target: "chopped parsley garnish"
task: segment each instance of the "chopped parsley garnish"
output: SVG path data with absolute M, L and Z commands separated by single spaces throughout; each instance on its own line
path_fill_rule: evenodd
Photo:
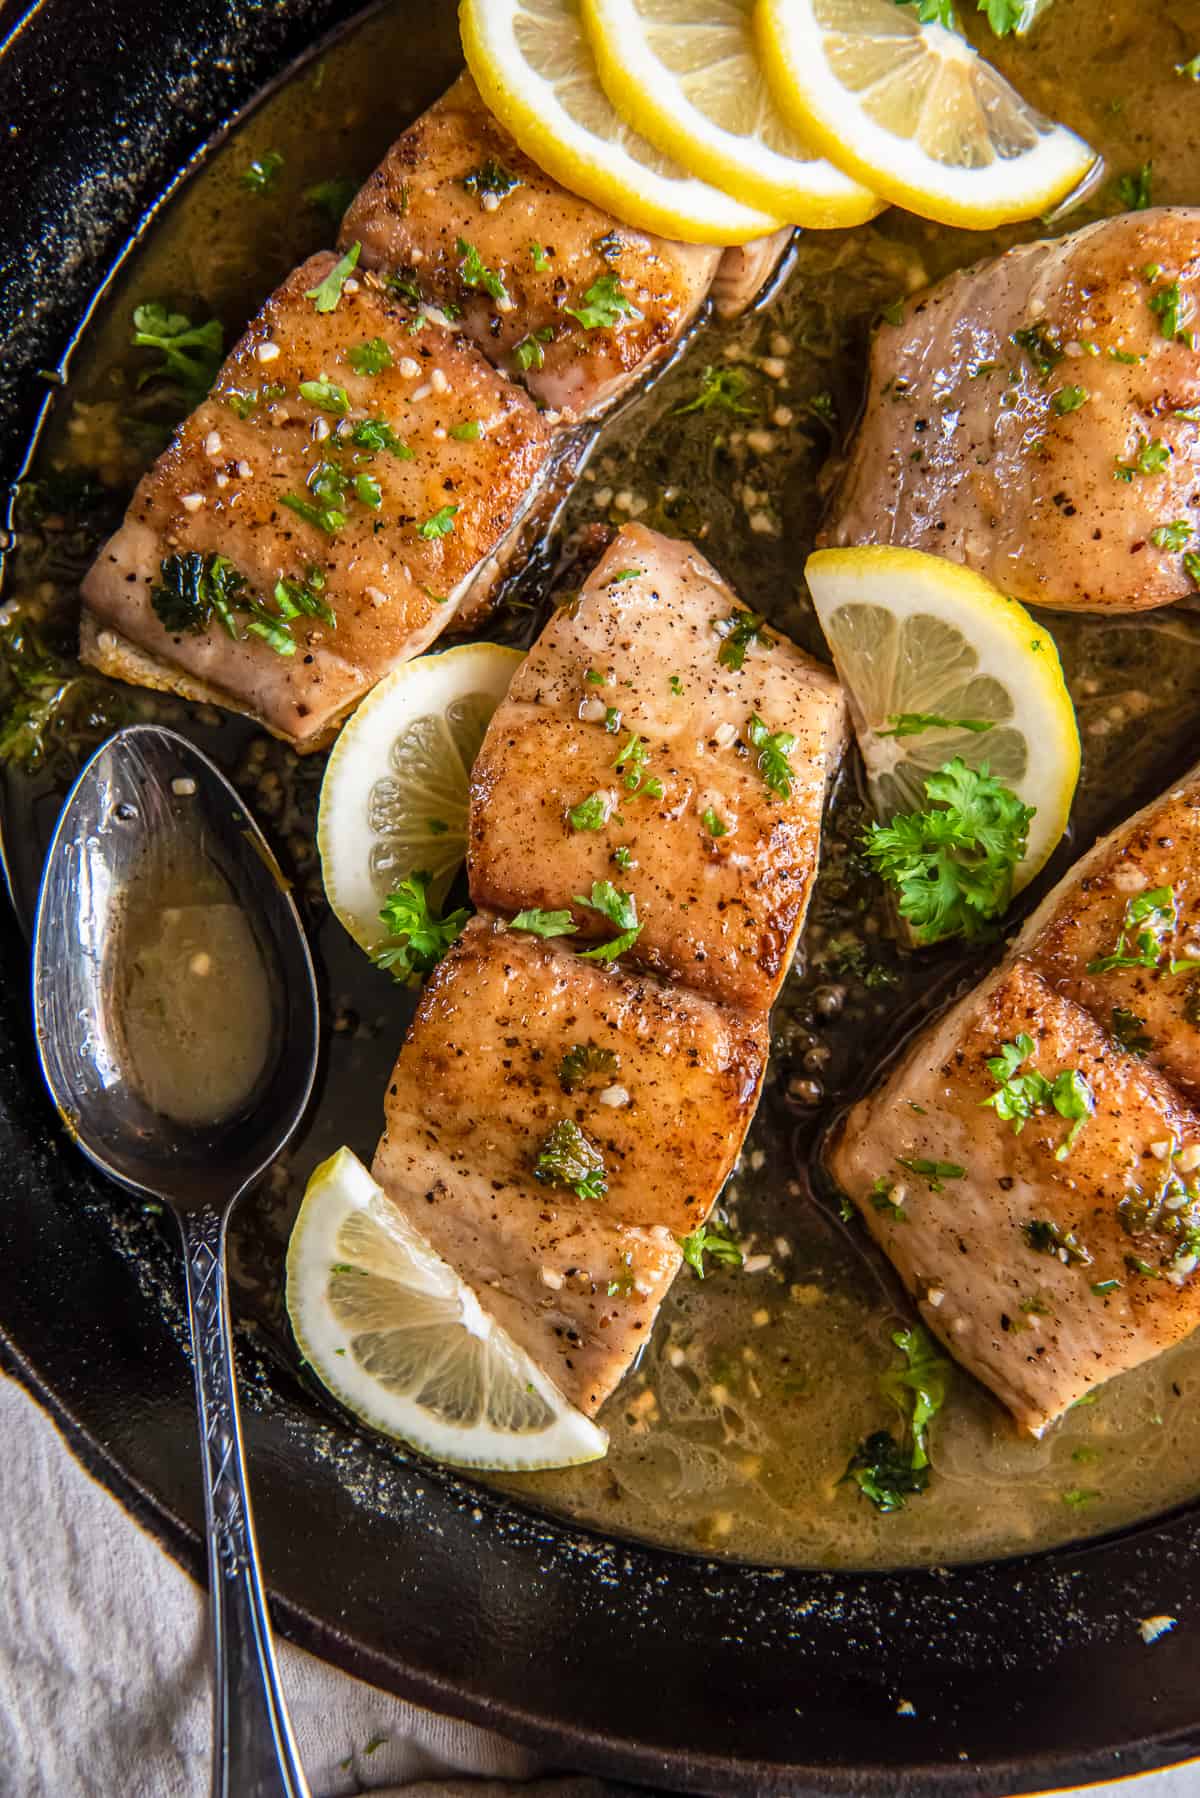
M 727 618 L 712 620 L 713 628 L 719 637 L 723 639 L 718 655 L 718 664 L 736 673 L 743 668 L 748 648 L 757 642 L 768 646 L 773 640 L 765 628 L 764 616 L 737 607 Z
M 1081 1508 L 1094 1502 L 1102 1496 L 1100 1492 L 1094 1489 L 1075 1488 L 1062 1492 L 1062 1499 L 1065 1504 L 1077 1508 Z
M 722 821 L 714 808 L 710 806 L 702 814 L 702 821 L 709 836 L 715 839 L 728 835 L 728 828 Z
M 510 922 L 510 928 L 546 938 L 576 933 L 577 927 L 569 910 L 547 910 L 539 908 L 528 908 L 517 913 Z
M 391 367 L 393 363 L 392 351 L 386 341 L 379 337 L 374 337 L 350 348 L 347 353 L 349 362 L 356 373 L 365 376 L 374 376 Z
M 641 314 L 621 289 L 618 276 L 607 274 L 600 277 L 588 288 L 579 307 L 565 307 L 564 311 L 577 320 L 585 330 L 618 328 L 624 318 L 641 318 Z
M 1151 296 L 1148 302 L 1150 310 L 1159 318 L 1162 337 L 1172 341 L 1186 338 L 1189 334 L 1183 330 L 1191 314 L 1190 301 L 1182 292 L 1177 280 L 1162 287 Z
M 1015 1041 L 1002 1044 L 999 1054 L 987 1060 L 988 1071 L 998 1083 L 996 1092 L 981 1103 L 994 1109 L 1000 1119 L 1013 1122 L 1014 1131 L 1019 1134 L 1032 1117 L 1044 1115 L 1052 1109 L 1061 1117 L 1072 1122 L 1068 1135 L 1055 1152 L 1056 1160 L 1065 1160 L 1095 1107 L 1094 1095 L 1086 1078 L 1076 1069 L 1062 1071 L 1051 1080 L 1036 1069 L 1025 1069 L 1025 1064 L 1035 1052 L 1034 1040 L 1022 1032 Z
M 641 933 L 642 927 L 637 918 L 636 902 L 632 894 L 607 881 L 592 883 L 590 897 L 575 895 L 575 903 L 589 910 L 597 912 L 615 926 L 619 934 L 610 941 L 581 952 L 584 958 L 610 962 L 631 947 Z
M 1194 584 L 1200 587 L 1200 555 L 1195 552 L 1189 552 L 1184 555 L 1183 560 L 1185 571 Z
M 181 634 L 203 634 L 216 619 L 232 636 L 238 634 L 233 626 L 233 613 L 245 589 L 245 579 L 229 558 L 220 555 L 193 553 L 165 558 L 160 565 L 161 583 L 152 589 L 150 598 L 153 609 L 166 631 Z
M 327 501 L 316 503 L 296 494 L 284 494 L 279 501 L 308 523 L 319 529 L 327 535 L 334 535 L 346 525 L 347 515 L 340 507 Z M 330 463 L 321 467 L 333 467 Z
M 620 1071 L 620 1057 L 615 1051 L 599 1047 L 590 1041 L 586 1044 L 575 1044 L 563 1055 L 558 1072 L 559 1081 L 565 1091 L 573 1092 L 589 1078 L 595 1076 L 611 1079 Z
M 359 183 L 351 177 L 336 177 L 312 185 L 304 190 L 303 199 L 321 211 L 336 224 L 342 217 L 358 189 Z
M 1154 547 L 1178 553 L 1184 550 L 1192 534 L 1192 527 L 1187 520 L 1179 520 L 1155 528 L 1150 534 L 1150 541 Z
M 1148 476 L 1161 474 L 1168 465 L 1172 453 L 1168 445 L 1157 439 L 1151 440 L 1139 436 L 1135 453 L 1131 461 L 1123 462 L 1118 458 L 1114 460 L 1114 478 L 1128 483 L 1132 481 L 1135 475 Z
M 1055 368 L 1063 359 L 1065 353 L 1060 343 L 1046 324 L 1040 323 L 1032 326 L 1019 329 L 1012 333 L 1011 341 L 1024 352 L 1041 381 L 1046 382 Z
M 359 448 L 374 452 L 386 451 L 400 460 L 412 460 L 415 454 L 410 447 L 396 435 L 391 426 L 381 419 L 367 418 L 357 423 L 350 435 L 350 442 Z
M 520 177 L 508 170 L 495 157 L 488 157 L 484 163 L 463 177 L 463 187 L 470 193 L 481 200 L 487 195 L 498 201 L 503 200 L 522 184 Z
M 349 399 L 344 387 L 322 379 L 305 381 L 299 383 L 299 391 L 301 398 L 321 410 L 336 416 L 343 416 L 349 411 Z
M 630 849 L 624 845 L 619 845 L 613 850 L 612 859 L 621 871 L 627 871 L 631 864 L 632 858 Z
M 1153 1048 L 1153 1039 L 1146 1031 L 1144 1019 L 1131 1010 L 1120 1006 L 1113 1006 L 1111 1018 L 1112 1035 L 1126 1052 L 1137 1057 L 1142 1057 Z
M 1200 81 L 1200 53 L 1183 63 L 1175 66 L 1175 73 L 1181 77 L 1195 81 Z
M 912 1467 L 918 1469 L 928 1466 L 927 1428 L 945 1403 L 953 1371 L 951 1362 L 940 1354 L 928 1333 L 919 1326 L 893 1333 L 892 1341 L 905 1359 L 880 1377 L 880 1391 L 895 1404 L 900 1413 L 912 1445 Z
M 878 1430 L 863 1440 L 850 1460 L 843 1481 L 856 1483 L 861 1492 L 884 1515 L 904 1509 L 907 1498 L 923 1493 L 927 1488 L 930 1476 L 928 1465 L 914 1469 L 910 1452 L 898 1443 L 889 1430 Z
M 897 1157 L 897 1163 L 913 1174 L 924 1179 L 930 1190 L 935 1193 L 943 1191 L 945 1180 L 958 1180 L 966 1177 L 966 1169 L 959 1164 L 935 1159 Z
M 1121 1288 L 1122 1282 L 1115 1278 L 1111 1278 L 1091 1284 L 1091 1291 L 1096 1296 L 1106 1296 Z
M 455 515 L 460 508 L 456 505 L 446 504 L 418 527 L 418 534 L 422 539 L 429 540 L 444 538 L 453 532 Z
M 956 936 L 977 937 L 1005 912 L 1011 899 L 1014 871 L 1025 853 L 1033 810 L 990 774 L 987 763 L 973 771 L 958 757 L 924 780 L 931 807 L 925 812 L 896 815 L 889 824 L 872 824 L 863 838 L 866 855 L 883 879 L 898 892 L 898 908 L 920 943 L 930 944 Z
M 900 1440 L 887 1430 L 876 1431 L 858 1446 L 843 1480 L 857 1484 L 861 1492 L 884 1514 L 903 1509 L 906 1499 L 927 1489 L 929 1477 L 928 1427 L 945 1404 L 953 1372 L 952 1364 L 939 1353 L 927 1331 L 916 1326 L 893 1334 L 892 1340 L 903 1358 L 880 1377 L 880 1393 L 896 1407 L 902 1420 Z
M 420 307 L 423 302 L 423 295 L 413 267 L 407 266 L 396 271 L 387 278 L 386 286 L 389 293 L 414 308 Z
M 354 493 L 359 502 L 371 509 L 378 510 L 382 502 L 382 490 L 379 482 L 374 476 L 361 471 L 354 477 Z
M 637 732 L 631 734 L 615 758 L 614 767 L 623 771 L 622 784 L 631 793 L 641 792 L 650 797 L 657 798 L 662 796 L 663 788 L 660 780 L 646 773 L 650 756 L 649 747 Z M 619 728 L 619 713 L 615 713 L 618 723 Z
M 771 733 L 758 715 L 752 715 L 746 733 L 749 745 L 758 751 L 757 766 L 767 788 L 781 798 L 787 799 L 791 797 L 793 772 L 789 759 L 796 742 L 794 734 L 789 731 Z
M 549 267 L 549 253 L 539 242 L 531 242 L 529 246 L 532 265 L 535 272 L 539 273 L 546 272 Z
M 937 24 L 948 30 L 957 30 L 957 21 L 954 4 L 954 0 L 896 0 L 896 4 L 913 7 L 919 22 Z
M 274 587 L 274 599 L 282 617 L 289 620 L 300 615 L 317 617 L 333 628 L 336 624 L 335 614 L 324 597 L 325 577 L 320 568 L 313 566 L 308 569 L 304 581 L 290 577 L 282 577 Z
M 400 882 L 387 899 L 379 915 L 388 929 L 390 939 L 372 952 L 372 959 L 379 967 L 390 970 L 396 980 L 413 986 L 434 968 L 457 939 L 468 921 L 470 913 L 462 907 L 441 918 L 430 904 L 428 894 L 431 877 L 427 871 L 417 870 Z
M 333 621 L 333 613 L 319 596 L 319 590 L 297 582 L 278 582 L 274 592 L 279 611 L 274 612 L 253 597 L 242 574 L 226 556 L 193 552 L 166 558 L 160 564 L 161 583 L 151 590 L 151 606 L 166 630 L 179 634 L 202 634 L 218 623 L 234 641 L 254 635 L 280 656 L 292 656 L 296 650 L 289 621 L 303 612 Z M 292 597 L 293 586 L 304 596 L 304 603 Z
M 240 187 L 257 194 L 264 194 L 272 190 L 276 184 L 277 178 L 284 165 L 285 160 L 282 154 L 275 150 L 267 150 L 257 159 L 251 162 L 239 177 Z
M 1092 1257 L 1088 1250 L 1080 1243 L 1073 1232 L 1064 1232 L 1053 1221 L 1033 1219 L 1020 1226 L 1028 1247 L 1033 1251 L 1055 1257 L 1065 1265 L 1090 1265 Z
M 1122 927 L 1113 953 L 1087 963 L 1087 972 L 1094 974 L 1137 967 L 1156 968 L 1164 954 L 1165 939 L 1175 931 L 1179 919 L 1173 887 L 1167 886 L 1141 892 L 1128 900 L 1124 913 Z
M 455 241 L 459 259 L 459 273 L 464 286 L 473 290 L 483 290 L 498 304 L 507 305 L 511 302 L 503 278 L 484 263 L 477 249 L 461 236 Z
M 632 567 L 621 570 L 613 576 L 611 584 L 622 584 L 639 577 L 646 571 L 641 568 Z
M 534 1167 L 534 1177 L 540 1182 L 569 1189 L 582 1199 L 594 1200 L 603 1197 L 607 1190 L 606 1170 L 602 1153 L 589 1139 L 574 1120 L 563 1118 L 556 1122 L 544 1140 Z
M 326 314 L 335 310 L 339 304 L 345 283 L 357 265 L 361 251 L 361 243 L 357 241 L 313 289 L 306 290 L 305 297 L 312 300 L 316 311 L 320 314 Z
M 217 318 L 195 327 L 187 315 L 171 311 L 160 302 L 148 302 L 134 309 L 132 343 L 136 347 L 153 348 L 161 353 L 162 363 L 139 372 L 137 384 L 139 388 L 154 380 L 169 379 L 176 384 L 185 403 L 197 404 L 207 395 L 215 380 L 222 361 L 224 336 L 223 327 Z
M 1055 392 L 1052 399 L 1052 408 L 1056 415 L 1063 416 L 1079 411 L 1088 401 L 1090 396 L 1086 388 L 1076 385 L 1067 385 Z
M 609 816 L 609 801 L 604 793 L 597 791 L 569 809 L 567 815 L 573 830 L 594 832 L 604 828 Z
M 470 420 L 458 422 L 449 428 L 449 436 L 456 441 L 465 442 L 478 442 L 482 435 L 482 426 L 479 420 Z
M 755 407 L 741 404 L 749 385 L 747 375 L 738 367 L 719 367 L 709 364 L 702 371 L 699 391 L 692 400 L 675 408 L 676 415 L 715 409 L 741 415 L 752 414 Z
M 268 405 L 284 397 L 287 391 L 286 387 L 279 383 L 268 383 L 256 390 L 227 389 L 217 397 L 239 418 L 243 420 L 253 415 L 260 404 Z
M 1122 175 L 1115 184 L 1119 199 L 1126 210 L 1131 211 L 1148 209 L 1152 203 L 1153 162 L 1148 160 L 1139 170 Z
M 708 1255 L 719 1265 L 741 1268 L 744 1259 L 742 1249 L 723 1218 L 714 1213 L 707 1222 L 678 1241 L 685 1262 L 701 1280 L 706 1276 L 704 1257 Z
M 515 344 L 513 350 L 514 359 L 521 370 L 526 372 L 530 369 L 540 370 L 545 363 L 544 345 L 552 341 L 554 333 L 552 326 L 544 326 L 527 335 Z
M 936 714 L 905 713 L 890 715 L 888 721 L 890 728 L 877 733 L 880 738 L 904 738 L 921 734 L 932 729 L 961 730 L 976 734 L 985 733 L 994 727 L 991 722 L 977 719 L 954 719 Z

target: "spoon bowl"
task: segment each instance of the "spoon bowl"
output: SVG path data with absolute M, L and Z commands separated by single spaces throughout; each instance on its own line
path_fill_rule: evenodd
M 104 1172 L 130 1190 L 167 1199 L 178 1208 L 236 1196 L 262 1173 L 292 1135 L 312 1091 L 317 1059 L 317 996 L 312 960 L 287 884 L 268 844 L 224 775 L 186 739 L 167 729 L 138 724 L 120 732 L 95 752 L 68 796 L 48 854 L 38 905 L 34 955 L 34 1008 L 40 1064 L 56 1105 L 79 1146 Z M 266 1058 L 254 1083 L 231 1112 L 208 1123 L 179 1122 L 150 1105 L 130 1063 L 123 998 L 130 900 L 138 890 L 151 892 L 170 875 L 223 888 L 249 925 L 269 1009 Z M 232 991 L 226 996 L 231 1013 L 240 1001 Z
M 176 1215 L 182 1235 L 204 1476 L 214 1648 L 213 1798 L 309 1798 L 276 1668 L 247 1487 L 235 1384 L 225 1259 L 227 1220 L 234 1201 L 262 1174 L 292 1135 L 311 1096 L 317 1061 L 319 1009 L 314 971 L 300 920 L 274 856 L 232 786 L 185 737 L 142 724 L 119 732 L 94 754 L 68 796 L 47 859 L 38 902 L 33 961 L 33 1003 L 39 1058 L 53 1101 L 83 1153 L 124 1188 L 162 1200 Z

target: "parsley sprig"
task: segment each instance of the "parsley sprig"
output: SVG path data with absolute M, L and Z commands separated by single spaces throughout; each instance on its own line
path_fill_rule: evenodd
M 1126 905 L 1121 929 L 1114 952 L 1087 963 L 1087 972 L 1094 974 L 1133 968 L 1161 969 L 1171 974 L 1200 971 L 1200 961 L 1188 958 L 1164 960 L 1168 940 L 1178 927 L 1178 908 L 1173 886 L 1167 886 L 1144 891 L 1130 898 Z
M 139 389 L 154 381 L 169 380 L 178 388 L 182 403 L 193 407 L 205 397 L 214 383 L 222 361 L 224 334 L 220 321 L 214 318 L 197 327 L 186 314 L 169 310 L 163 303 L 154 301 L 138 306 L 133 313 L 132 345 L 158 350 L 161 361 L 140 371 L 137 382 Z
M 791 797 L 793 772 L 789 759 L 797 741 L 791 731 L 770 732 L 760 717 L 752 714 L 746 732 L 749 745 L 758 751 L 757 766 L 768 789 L 780 798 L 787 799 Z
M 718 656 L 718 664 L 733 672 L 740 672 L 744 666 L 747 650 L 756 643 L 769 646 L 773 640 L 765 627 L 765 618 L 761 615 L 742 608 L 736 608 L 725 618 L 712 620 L 713 628 L 722 641 Z
M 880 1377 L 880 1393 L 896 1407 L 901 1419 L 899 1439 L 889 1430 L 875 1431 L 860 1444 L 849 1464 L 842 1483 L 853 1482 L 882 1514 L 902 1510 L 908 1497 L 925 1492 L 930 1478 L 928 1428 L 946 1401 L 953 1372 L 951 1363 L 940 1354 L 926 1331 L 916 1326 L 893 1334 L 893 1342 L 902 1358 Z
M 619 933 L 616 937 L 581 953 L 582 958 L 611 962 L 633 945 L 643 928 L 637 917 L 636 902 L 632 894 L 606 880 L 592 883 L 590 897 L 575 895 L 575 904 L 598 913 L 615 926 Z
M 1070 1131 L 1055 1152 L 1056 1160 L 1065 1160 L 1095 1108 L 1095 1097 L 1087 1078 L 1077 1069 L 1062 1070 L 1052 1079 L 1026 1064 L 1035 1052 L 1034 1040 L 1026 1033 L 1020 1033 L 1014 1042 L 1003 1043 L 998 1054 L 987 1061 L 988 1071 L 998 1083 L 996 1091 L 980 1103 L 995 1110 L 998 1117 L 1013 1124 L 1014 1132 L 1019 1134 L 1031 1118 L 1053 1111 L 1071 1123 Z
M 413 987 L 435 967 L 460 935 L 471 914 L 463 907 L 441 917 L 429 901 L 430 872 L 418 870 L 400 882 L 386 900 L 379 915 L 389 931 L 389 940 L 373 951 L 372 958 L 376 965 L 391 971 L 396 980 Z
M 1035 812 L 991 775 L 986 762 L 975 771 L 957 757 L 924 780 L 929 810 L 897 815 L 887 824 L 872 824 L 863 837 L 865 853 L 881 876 L 898 893 L 898 908 L 919 943 L 932 944 L 955 936 L 978 937 L 1006 911 L 1011 898 L 1014 872 L 1026 850 L 1029 826 Z
M 555 1123 L 544 1140 L 534 1167 L 534 1176 L 540 1183 L 572 1189 L 579 1198 L 591 1200 L 603 1197 L 607 1191 L 607 1178 L 603 1155 L 573 1119 L 562 1118 Z
M 705 1256 L 709 1255 L 717 1265 L 741 1268 L 743 1264 L 743 1251 L 725 1219 L 715 1212 L 708 1221 L 678 1241 L 685 1262 L 701 1280 L 706 1277 Z

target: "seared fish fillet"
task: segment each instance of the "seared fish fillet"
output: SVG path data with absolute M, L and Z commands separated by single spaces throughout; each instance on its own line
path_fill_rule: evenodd
M 623 527 L 572 605 L 561 606 L 520 668 L 487 733 L 474 770 L 469 831 L 471 884 L 476 903 L 501 911 L 569 906 L 597 882 L 612 880 L 635 895 L 642 931 L 627 959 L 727 1003 L 767 1011 L 786 975 L 807 907 L 817 863 L 822 807 L 846 737 L 845 703 L 833 675 L 775 632 L 741 646 L 742 666 L 722 666 L 720 652 L 736 663 L 736 640 L 719 633 L 747 614 L 727 584 L 693 547 L 636 525 Z M 783 775 L 787 794 L 769 786 L 749 735 L 755 718 L 774 736 L 787 731 L 796 739 Z M 575 903 L 573 914 L 582 935 L 613 934 L 598 915 Z
M 308 294 L 331 272 L 335 259 L 327 253 L 311 257 L 273 294 L 228 358 L 214 388 L 138 486 L 125 522 L 100 552 L 83 585 L 84 604 L 100 628 L 94 640 L 100 655 L 115 649 L 104 629 L 220 694 L 302 748 L 313 746 L 392 666 L 420 652 L 446 625 L 479 569 L 498 553 L 534 494 L 550 453 L 549 427 L 526 395 L 494 371 L 467 339 L 431 321 L 420 322 L 368 277 L 348 279 L 334 310 L 319 312 Z M 289 580 L 315 588 L 337 621 L 302 615 L 292 623 L 293 654 L 282 654 L 255 634 L 229 635 L 214 615 L 200 631 L 167 628 L 153 604 L 154 591 L 168 583 L 164 561 L 190 556 L 228 558 L 252 599 L 274 611 L 277 582 Z M 357 373 L 350 357 L 378 341 L 391 358 L 377 373 Z
M 443 1257 L 474 1287 L 484 1305 L 580 1408 L 594 1413 L 648 1337 L 656 1310 L 681 1261 L 676 1241 L 704 1219 L 734 1162 L 757 1101 L 768 1049 L 766 1018 L 735 1012 L 647 977 L 581 960 L 562 940 L 548 943 L 481 912 L 433 973 L 388 1088 L 385 1131 L 375 1158 L 374 1175 Z M 592 1200 L 536 1179 L 534 1170 L 551 1129 L 564 1119 L 579 1127 L 603 1159 L 608 1191 Z M 572 1052 L 586 1064 L 576 1077 L 571 1071 Z
M 721 250 L 672 242 L 633 230 L 559 185 L 525 155 L 484 105 L 470 76 L 466 74 L 398 139 L 355 198 L 342 224 L 342 247 L 361 241 L 364 265 L 386 272 L 413 298 L 452 310 L 483 352 L 547 407 L 576 419 L 602 410 L 674 346 L 703 303 L 721 260 Z
M 907 301 L 900 324 L 882 324 L 874 342 L 867 407 L 821 541 L 835 545 L 889 543 L 930 551 L 966 563 L 1024 602 L 1078 611 L 1134 610 L 1178 602 L 1196 589 L 1181 552 L 1200 543 L 1200 421 L 1186 415 L 1200 405 L 1200 365 L 1190 333 L 1200 325 L 1200 210 L 1152 209 L 1101 221 L 1064 238 L 1021 246 L 959 273 Z M 1157 528 L 1178 521 L 1185 532 L 1154 541 Z
M 714 310 L 721 319 L 735 319 L 752 306 L 777 279 L 783 279 L 789 259 L 789 253 L 797 234 L 793 227 L 787 226 L 768 237 L 725 250 L 720 259 L 710 292 Z
M 928 1323 L 957 1358 L 994 1390 L 1023 1426 L 1037 1434 L 1090 1388 L 1182 1339 L 1200 1323 L 1200 1113 L 1200 1059 L 1195 1022 L 1200 973 L 1200 778 L 1195 773 L 1090 851 L 1029 920 L 1005 966 L 910 1045 L 874 1093 L 854 1107 L 830 1144 L 829 1167 L 901 1273 Z M 1069 1143 L 1072 1122 L 1043 1099 L 1019 1133 L 989 1104 L 1002 1082 L 986 1064 L 1024 1034 L 1034 1045 L 1016 1073 L 1056 1077 L 1076 1071 L 1090 1087 L 1093 1108 Z

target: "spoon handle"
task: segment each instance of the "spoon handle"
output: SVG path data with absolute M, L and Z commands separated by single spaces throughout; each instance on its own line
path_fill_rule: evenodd
M 278 1675 L 246 1481 L 235 1380 L 226 1273 L 226 1212 L 212 1205 L 180 1214 L 202 1447 L 214 1653 L 213 1798 L 309 1798 Z

